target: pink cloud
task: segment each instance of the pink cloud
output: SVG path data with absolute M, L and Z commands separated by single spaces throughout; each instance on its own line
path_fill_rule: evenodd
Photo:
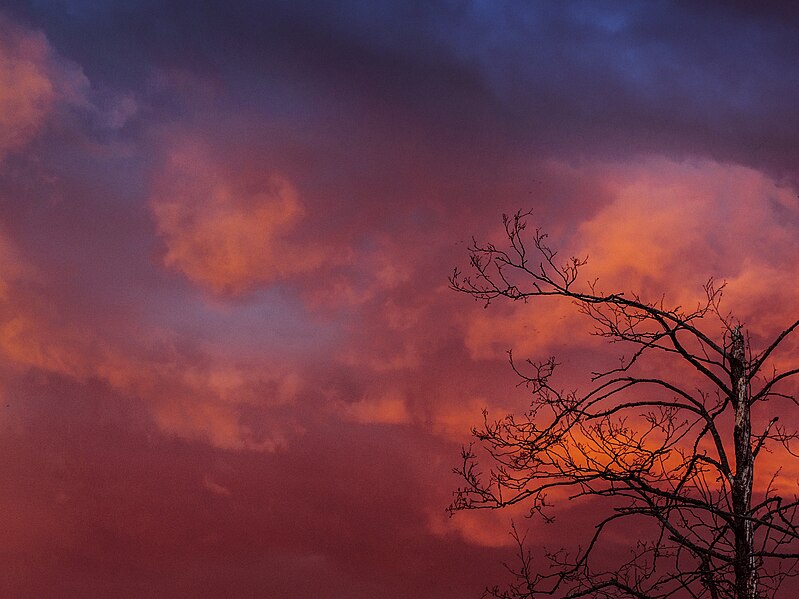
M 24 145 L 38 132 L 51 109 L 56 97 L 56 91 L 48 73 L 49 47 L 43 34 L 31 32 L 18 27 L 3 18 L 0 22 L 0 155 Z
M 611 286 L 656 288 L 682 294 L 673 300 L 680 302 L 688 299 L 689 289 L 709 276 L 735 278 L 753 267 L 769 273 L 787 260 L 792 260 L 793 225 L 782 217 L 782 213 L 796 206 L 795 192 L 757 171 L 743 167 L 704 161 L 680 163 L 660 159 L 646 161 L 639 165 L 609 165 L 604 184 L 610 191 L 613 200 L 576 227 L 575 250 L 577 255 L 590 255 L 588 270 Z
M 276 173 L 256 182 L 236 181 L 199 146 L 183 144 L 181 148 L 171 153 L 167 164 L 155 182 L 150 204 L 158 233 L 166 245 L 162 264 L 180 272 L 193 282 L 219 294 L 239 294 L 255 287 L 315 270 L 329 260 L 329 256 L 318 243 L 293 240 L 292 235 L 298 232 L 307 213 L 293 185 Z
M 40 296 L 31 296 L 30 283 L 24 279 L 12 283 L 0 299 L 0 353 L 7 366 L 0 375 L 7 382 L 22 373 L 35 370 L 67 377 L 81 384 L 97 381 L 145 406 L 157 427 L 166 435 L 206 442 L 211 446 L 235 450 L 272 451 L 302 432 L 291 418 L 279 418 L 272 422 L 260 423 L 255 431 L 243 413 L 250 409 L 262 411 L 292 404 L 305 387 L 302 377 L 288 361 L 266 356 L 254 360 L 231 349 L 223 357 L 197 346 L 185 347 L 173 332 L 122 321 L 107 323 L 111 332 L 94 323 L 72 321 L 64 315 L 65 306 L 51 305 Z
M 651 159 L 635 165 L 607 164 L 604 168 L 590 167 L 590 172 L 603 175 L 595 184 L 608 199 L 605 204 L 570 223 L 556 222 L 552 245 L 565 260 L 568 255 L 588 258 L 581 281 L 598 280 L 598 288 L 608 291 L 639 292 L 644 298 L 658 299 L 663 293 L 668 304 L 692 306 L 703 298 L 702 285 L 712 276 L 720 283 L 726 281 L 724 306 L 760 333 L 786 325 L 787 315 L 774 304 L 792 305 L 799 301 L 799 288 L 793 277 L 797 263 L 796 225 L 784 218 L 796 205 L 795 192 L 755 170 L 707 161 L 680 163 L 662 159 Z M 543 300 L 530 304 L 498 302 L 489 309 L 471 312 L 462 319 L 465 344 L 473 359 L 501 358 L 506 350 L 512 348 L 520 355 L 544 356 L 556 348 L 603 348 L 588 336 L 592 325 L 567 302 Z M 495 232 L 489 239 L 501 244 L 502 232 Z M 530 227 L 548 225 L 530 217 Z
M 56 22 L 57 8 L 29 11 L 30 20 L 52 29 L 53 38 L 0 19 L 0 161 L 4 157 L 0 195 L 0 414 L 4 518 L 0 526 L 10 565 L 0 577 L 0 596 L 119 596 L 152 593 L 164 596 L 478 597 L 483 585 L 501 581 L 511 516 L 530 526 L 533 545 L 568 543 L 592 531 L 593 508 L 572 509 L 554 492 L 563 516 L 554 528 L 520 518 L 526 509 L 445 516 L 459 450 L 487 407 L 491 419 L 525 412 L 530 398 L 506 363 L 509 347 L 519 359 L 559 357 L 558 385 L 580 387 L 596 366 L 614 363 L 620 348 L 588 336 L 590 325 L 568 302 L 498 303 L 486 310 L 445 287 L 452 266 L 465 263 L 470 235 L 501 243 L 500 212 L 532 207 L 563 253 L 590 254 L 586 275 L 608 288 L 640 291 L 683 304 L 694 302 L 709 274 L 728 280 L 727 302 L 760 336 L 776 329 L 799 300 L 795 194 L 759 172 L 730 164 L 650 158 L 618 162 L 650 146 L 652 106 L 604 117 L 590 105 L 577 120 L 547 118 L 569 89 L 550 90 L 526 108 L 483 88 L 481 78 L 399 47 L 372 52 L 348 33 L 316 58 L 304 35 L 318 29 L 316 20 L 249 53 L 245 30 L 197 35 L 199 21 L 163 24 L 174 36 L 147 37 L 147 48 L 130 29 L 129 11 L 89 10 Z M 107 56 L 71 36 L 85 27 L 111 50 Z M 90 87 L 80 68 L 61 57 L 59 43 L 98 77 Z M 626 135 L 631 143 L 611 157 L 597 155 Z M 289 31 L 275 20 L 265 37 Z M 194 51 L 197 39 L 208 41 L 208 53 Z M 678 148 L 703 147 L 687 136 Z M 799 346 L 786 344 L 785 365 Z M 230 46 L 230 32 L 245 36 Z M 356 50 L 366 62 L 353 65 Z
M 52 49 L 44 34 L 23 27 L 0 15 L 0 159 L 9 152 L 22 148 L 41 132 L 57 103 L 61 101 L 74 104 L 86 104 L 85 93 L 88 84 L 80 69 L 75 65 L 59 57 Z
M 342 404 L 341 408 L 346 418 L 364 424 L 410 424 L 411 416 L 408 410 L 405 397 L 396 390 L 388 390 L 382 396 L 374 398 L 361 398 L 358 402 Z

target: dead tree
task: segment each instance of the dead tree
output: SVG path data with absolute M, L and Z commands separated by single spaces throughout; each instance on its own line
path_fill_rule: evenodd
M 488 589 L 486 595 L 506 599 L 549 597 L 568 599 L 580 597 L 652 599 L 670 597 L 751 599 L 776 596 L 780 585 L 798 572 L 799 544 L 797 481 L 789 480 L 788 494 L 778 487 L 780 462 L 799 456 L 792 446 L 797 433 L 777 422 L 798 404 L 791 390 L 799 367 L 776 369 L 774 356 L 799 325 L 798 319 L 758 350 L 752 348 L 743 325 L 720 307 L 723 287 L 709 280 L 695 309 L 668 306 L 663 298 L 652 301 L 630 293 L 601 291 L 596 281 L 581 283 L 578 275 L 587 260 L 572 258 L 562 263 L 541 231 L 526 232 L 527 212 L 505 217 L 506 246 L 473 243 L 470 275 L 455 271 L 450 286 L 488 304 L 499 298 L 526 302 L 548 298 L 570 301 L 593 322 L 595 334 L 630 348 L 617 367 L 593 373 L 588 391 L 564 391 L 552 384 L 556 358 L 518 363 L 509 351 L 511 366 L 533 397 L 525 414 L 492 420 L 485 411 L 483 424 L 472 431 L 477 441 L 463 451 L 462 462 L 455 470 L 463 479 L 449 510 L 496 509 L 524 502 L 531 515 L 552 519 L 551 495 L 604 508 L 582 548 L 549 552 L 544 563 L 535 563 L 525 541 L 513 528 L 520 558 L 509 587 Z M 614 551 L 603 551 L 609 531 L 626 524 L 626 530 L 649 531 L 613 564 L 607 564 Z M 771 452 L 769 464 L 761 458 Z

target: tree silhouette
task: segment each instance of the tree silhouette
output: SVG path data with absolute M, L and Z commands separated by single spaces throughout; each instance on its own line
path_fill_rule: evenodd
M 485 412 L 482 426 L 473 430 L 480 457 L 473 444 L 463 450 L 462 463 L 454 470 L 463 478 L 449 511 L 501 508 L 520 503 L 550 522 L 552 517 L 549 495 L 567 496 L 568 501 L 589 501 L 592 509 L 602 506 L 594 528 L 581 548 L 548 552 L 544 563 L 535 563 L 522 535 L 514 527 L 512 533 L 518 545 L 518 565 L 510 568 L 513 578 L 508 588 L 488 588 L 485 595 L 505 599 L 544 597 L 654 598 L 675 597 L 755 599 L 775 596 L 782 582 L 796 573 L 799 558 L 798 497 L 782 497 L 776 484 L 780 467 L 764 473 L 762 455 L 774 451 L 770 464 L 799 456 L 792 446 L 798 434 L 779 425 L 779 415 L 798 405 L 790 389 L 799 368 L 777 370 L 774 354 L 799 324 L 798 319 L 756 352 L 740 322 L 720 309 L 723 288 L 710 281 L 704 286 L 704 299 L 692 310 L 668 306 L 662 298 L 652 302 L 635 294 L 602 291 L 596 282 L 581 283 L 578 276 L 586 260 L 574 258 L 561 262 L 542 231 L 526 232 L 528 212 L 503 217 L 507 239 L 504 248 L 473 242 L 470 275 L 455 271 L 450 286 L 488 304 L 499 298 L 525 302 L 547 297 L 573 301 L 578 311 L 594 321 L 594 334 L 631 347 L 629 356 L 612 369 L 591 373 L 592 386 L 586 391 L 563 391 L 553 385 L 556 359 L 516 361 L 509 352 L 511 366 L 533 397 L 526 413 L 494 420 Z M 609 564 L 614 551 L 606 551 L 609 533 L 621 525 L 625 531 L 649 531 L 630 542 L 630 553 Z

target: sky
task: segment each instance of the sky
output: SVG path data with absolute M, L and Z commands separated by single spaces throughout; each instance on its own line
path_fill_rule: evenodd
M 340 2 L 5 0 L 0 3 L 0 481 L 0 595 L 17 597 L 206 597 L 446 599 L 473 597 L 506 577 L 501 562 L 511 557 L 510 512 L 445 514 L 459 479 L 451 472 L 484 407 L 497 414 L 523 410 L 528 399 L 507 363 L 506 350 L 534 358 L 558 355 L 565 387 L 585 385 L 590 370 L 615 356 L 568 303 L 494 304 L 487 308 L 447 288 L 453 267 L 467 265 L 471 238 L 502 241 L 501 214 L 527 208 L 564 254 L 589 255 L 586 275 L 610 287 L 691 303 L 709 276 L 728 282 L 724 304 L 746 323 L 755 344 L 793 320 L 799 296 L 799 12 L 793 2 Z M 533 545 L 577 538 L 591 514 L 565 505 L 562 526 L 525 521 Z

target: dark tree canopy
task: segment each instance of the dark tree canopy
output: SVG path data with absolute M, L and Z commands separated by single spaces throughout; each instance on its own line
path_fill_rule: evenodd
M 548 552 L 547 563 L 535 562 L 521 535 L 513 528 L 520 554 L 509 587 L 487 589 L 487 595 L 501 598 L 582 597 L 654 599 L 672 597 L 751 599 L 776 596 L 781 585 L 795 573 L 799 556 L 799 497 L 782 495 L 777 484 L 780 469 L 761 457 L 773 451 L 783 460 L 799 457 L 793 447 L 797 432 L 780 425 L 798 405 L 791 388 L 799 366 L 778 370 L 774 359 L 786 338 L 799 327 L 798 319 L 761 347 L 751 347 L 745 326 L 722 308 L 723 286 L 708 280 L 701 302 L 690 308 L 669 305 L 664 298 L 646 299 L 634 293 L 603 291 L 597 282 L 582 282 L 580 275 L 586 259 L 560 259 L 540 230 L 527 231 L 528 212 L 503 217 L 507 239 L 503 247 L 475 242 L 471 249 L 471 272 L 465 275 L 456 270 L 450 280 L 452 288 L 489 304 L 495 300 L 540 301 L 548 297 L 573 302 L 577 310 L 593 321 L 595 334 L 627 347 L 618 367 L 593 373 L 588 390 L 564 391 L 554 383 L 555 359 L 517 361 L 510 353 L 512 368 L 532 394 L 527 412 L 494 420 L 485 412 L 482 426 L 474 430 L 477 445 L 487 456 L 468 446 L 456 471 L 463 481 L 449 510 L 498 509 L 523 502 L 533 517 L 552 518 L 552 495 L 605 506 L 581 548 Z M 643 539 L 631 538 L 630 551 L 608 566 L 607 534 L 626 526 L 628 530 L 647 530 Z

